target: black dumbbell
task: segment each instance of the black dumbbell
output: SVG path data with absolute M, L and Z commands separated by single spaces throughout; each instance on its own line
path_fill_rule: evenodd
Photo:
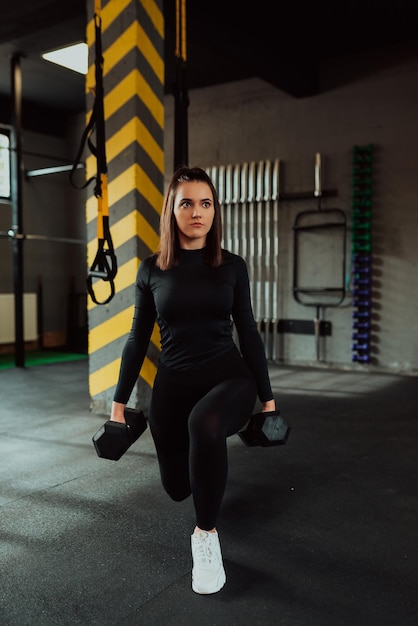
M 276 411 L 262 412 L 252 415 L 244 428 L 237 433 L 246 446 L 258 446 L 267 447 L 281 445 L 285 444 L 290 433 L 291 428 L 285 419 L 281 415 L 279 410 Z
M 126 423 L 124 424 L 111 420 L 107 420 L 97 432 L 93 436 L 92 440 L 98 456 L 103 458 L 118 461 L 129 448 L 141 435 L 147 429 L 147 420 L 142 411 L 137 410 L 125 407 L 124 414 Z

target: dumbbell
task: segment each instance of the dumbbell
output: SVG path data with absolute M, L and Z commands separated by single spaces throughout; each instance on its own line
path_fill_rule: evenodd
M 256 446 L 267 447 L 281 445 L 285 444 L 290 433 L 291 427 L 281 415 L 279 410 L 274 411 L 260 412 L 251 416 L 245 427 L 237 433 L 246 446 Z
M 93 436 L 92 440 L 98 456 L 103 458 L 118 461 L 134 442 L 136 441 L 147 428 L 147 420 L 142 411 L 125 407 L 124 412 L 125 424 L 108 419 Z

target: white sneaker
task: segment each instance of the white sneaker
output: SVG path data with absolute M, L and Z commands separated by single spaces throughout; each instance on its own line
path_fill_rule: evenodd
M 226 581 L 225 571 L 223 565 L 221 550 L 218 533 L 200 530 L 199 532 L 191 535 L 191 544 L 193 561 L 192 578 L 192 588 L 194 592 L 201 594 L 209 594 L 218 592 L 224 585 Z

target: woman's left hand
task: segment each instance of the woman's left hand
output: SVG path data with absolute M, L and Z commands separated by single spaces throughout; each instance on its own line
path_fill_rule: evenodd
M 266 412 L 275 411 L 276 409 L 276 404 L 274 399 L 262 403 L 262 412 Z

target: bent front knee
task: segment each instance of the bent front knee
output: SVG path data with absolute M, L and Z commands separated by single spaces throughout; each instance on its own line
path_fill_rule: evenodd
M 180 502 L 188 498 L 191 494 L 191 488 L 189 483 L 187 480 L 187 484 L 183 483 L 184 484 L 175 483 L 171 480 L 162 479 L 162 484 L 165 491 L 168 495 L 173 501 Z
M 164 487 L 164 488 L 166 492 L 173 501 L 178 502 L 184 501 L 186 499 L 191 495 L 191 489 L 183 490 L 175 489 L 171 489 Z

